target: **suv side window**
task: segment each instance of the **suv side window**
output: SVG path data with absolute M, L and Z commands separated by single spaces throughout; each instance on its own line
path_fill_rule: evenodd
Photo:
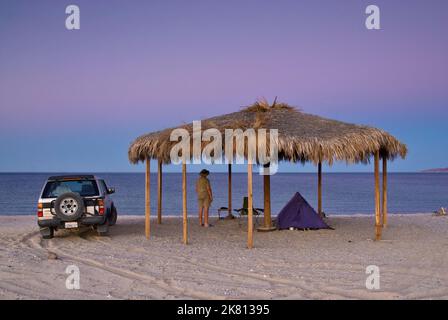
M 107 195 L 108 193 L 108 188 L 104 180 L 102 179 L 99 180 L 100 187 L 102 190 L 102 192 L 100 193 Z

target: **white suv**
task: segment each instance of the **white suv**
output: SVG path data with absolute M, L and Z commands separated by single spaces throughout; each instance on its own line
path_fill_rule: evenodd
M 64 176 L 55 176 L 49 177 L 42 190 L 38 203 L 38 207 L 37 216 L 41 234 L 44 239 L 49 239 L 53 238 L 55 230 L 62 229 L 74 229 L 84 226 L 91 226 L 96 229 L 99 235 L 107 235 L 109 227 L 115 224 L 117 220 L 117 211 L 111 198 L 110 195 L 116 191 L 112 188 L 108 188 L 104 180 L 92 175 L 66 175 Z

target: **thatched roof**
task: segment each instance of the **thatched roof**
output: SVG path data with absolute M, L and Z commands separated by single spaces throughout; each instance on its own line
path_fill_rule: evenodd
M 367 126 L 351 124 L 324 118 L 302 112 L 286 104 L 276 102 L 271 106 L 265 101 L 260 101 L 237 112 L 202 120 L 202 131 L 212 127 L 220 130 L 224 142 L 224 129 L 244 129 L 251 128 L 278 129 L 278 140 L 279 160 L 285 160 L 295 162 L 309 162 L 317 163 L 321 161 L 331 164 L 335 161 L 344 161 L 348 163 L 369 162 L 370 158 L 376 151 L 380 151 L 381 156 L 389 159 L 393 159 L 399 156 L 405 158 L 407 151 L 406 146 L 391 135 L 383 130 Z M 174 127 L 160 131 L 154 132 L 140 136 L 131 145 L 128 153 L 131 164 L 143 161 L 147 158 L 159 159 L 166 163 L 170 162 L 170 148 L 178 142 L 170 142 L 170 134 Z M 185 124 L 176 128 L 184 128 L 192 133 L 192 124 Z

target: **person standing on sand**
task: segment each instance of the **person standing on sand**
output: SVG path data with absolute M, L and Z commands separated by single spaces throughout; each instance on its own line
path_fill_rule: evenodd
M 200 176 L 196 183 L 196 191 L 198 196 L 199 214 L 199 222 L 201 226 L 209 227 L 210 226 L 208 222 L 209 210 L 210 205 L 213 200 L 212 192 L 211 188 L 210 183 L 207 177 L 209 174 L 209 170 L 203 169 L 199 174 Z M 204 216 L 204 221 L 202 220 Z

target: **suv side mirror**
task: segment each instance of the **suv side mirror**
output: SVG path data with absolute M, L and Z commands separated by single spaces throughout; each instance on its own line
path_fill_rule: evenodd
M 108 194 L 112 194 L 115 193 L 115 188 L 108 188 L 107 191 Z

